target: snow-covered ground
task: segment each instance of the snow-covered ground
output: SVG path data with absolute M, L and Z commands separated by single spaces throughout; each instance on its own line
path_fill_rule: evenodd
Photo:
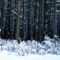
M 54 55 L 49 54 L 45 55 L 35 55 L 23 56 L 12 56 L 6 55 L 0 56 L 0 60 L 60 60 L 60 55 Z
M 49 37 L 45 36 L 45 40 L 41 43 L 40 43 L 36 41 L 35 40 L 31 41 L 30 40 L 26 42 L 24 41 L 22 41 L 18 44 L 17 40 L 7 40 L 7 41 L 0 38 L 0 60 L 60 60 L 60 43 L 59 39 L 55 37 L 54 39 L 50 39 Z

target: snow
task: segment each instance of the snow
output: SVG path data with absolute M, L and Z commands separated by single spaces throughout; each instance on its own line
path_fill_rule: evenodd
M 1 28 L 0 31 L 1 33 Z
M 11 55 L 13 56 L 6 55 L 2 55 L 0 56 L 0 60 L 60 60 L 60 55 L 55 55 L 47 54 L 45 55 L 34 55 L 22 56 L 17 56 Z
M 38 42 L 34 40 L 32 41 L 28 40 L 27 42 L 23 41 L 22 41 L 18 44 L 17 40 L 8 40 L 10 39 L 6 40 L 4 38 L 4 40 L 0 38 L 0 60 L 60 60 L 60 43 L 58 39 L 60 38 L 54 37 L 54 39 L 51 39 L 47 36 L 45 36 L 45 38 L 43 42 L 41 43 Z M 57 41 L 56 42 L 56 40 L 57 40 Z

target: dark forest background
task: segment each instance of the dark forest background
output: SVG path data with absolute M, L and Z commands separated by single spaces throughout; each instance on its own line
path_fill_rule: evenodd
M 33 39 L 38 41 L 42 41 L 43 40 L 45 35 L 47 35 L 51 38 L 53 38 L 55 34 L 56 35 L 60 37 L 60 0 L 0 0 L 0 31 L 1 29 L 0 34 L 1 38 L 6 39 L 15 39 L 20 40 L 18 39 L 27 40 L 33 40 Z

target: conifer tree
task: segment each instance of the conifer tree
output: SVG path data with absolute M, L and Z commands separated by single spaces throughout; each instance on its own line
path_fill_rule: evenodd
M 11 14 L 11 0 L 8 0 L 7 3 L 7 7 L 6 18 L 6 38 L 10 38 L 10 26 Z
M 6 1 L 2 0 L 1 3 L 1 38 L 5 38 L 6 36 L 6 31 L 5 33 L 6 29 L 6 9 L 3 7 L 6 7 L 5 2 Z

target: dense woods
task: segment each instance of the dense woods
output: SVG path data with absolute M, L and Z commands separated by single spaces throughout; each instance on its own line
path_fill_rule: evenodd
M 60 38 L 60 1 L 58 0 L 0 0 L 0 31 L 1 29 L 0 34 L 1 32 L 1 38 L 6 39 L 15 39 L 20 40 L 18 39 L 27 40 L 33 40 L 33 39 L 38 41 L 42 41 L 43 40 L 45 35 L 47 35 L 51 38 L 55 37 L 54 36 L 54 35 L 58 35 Z

